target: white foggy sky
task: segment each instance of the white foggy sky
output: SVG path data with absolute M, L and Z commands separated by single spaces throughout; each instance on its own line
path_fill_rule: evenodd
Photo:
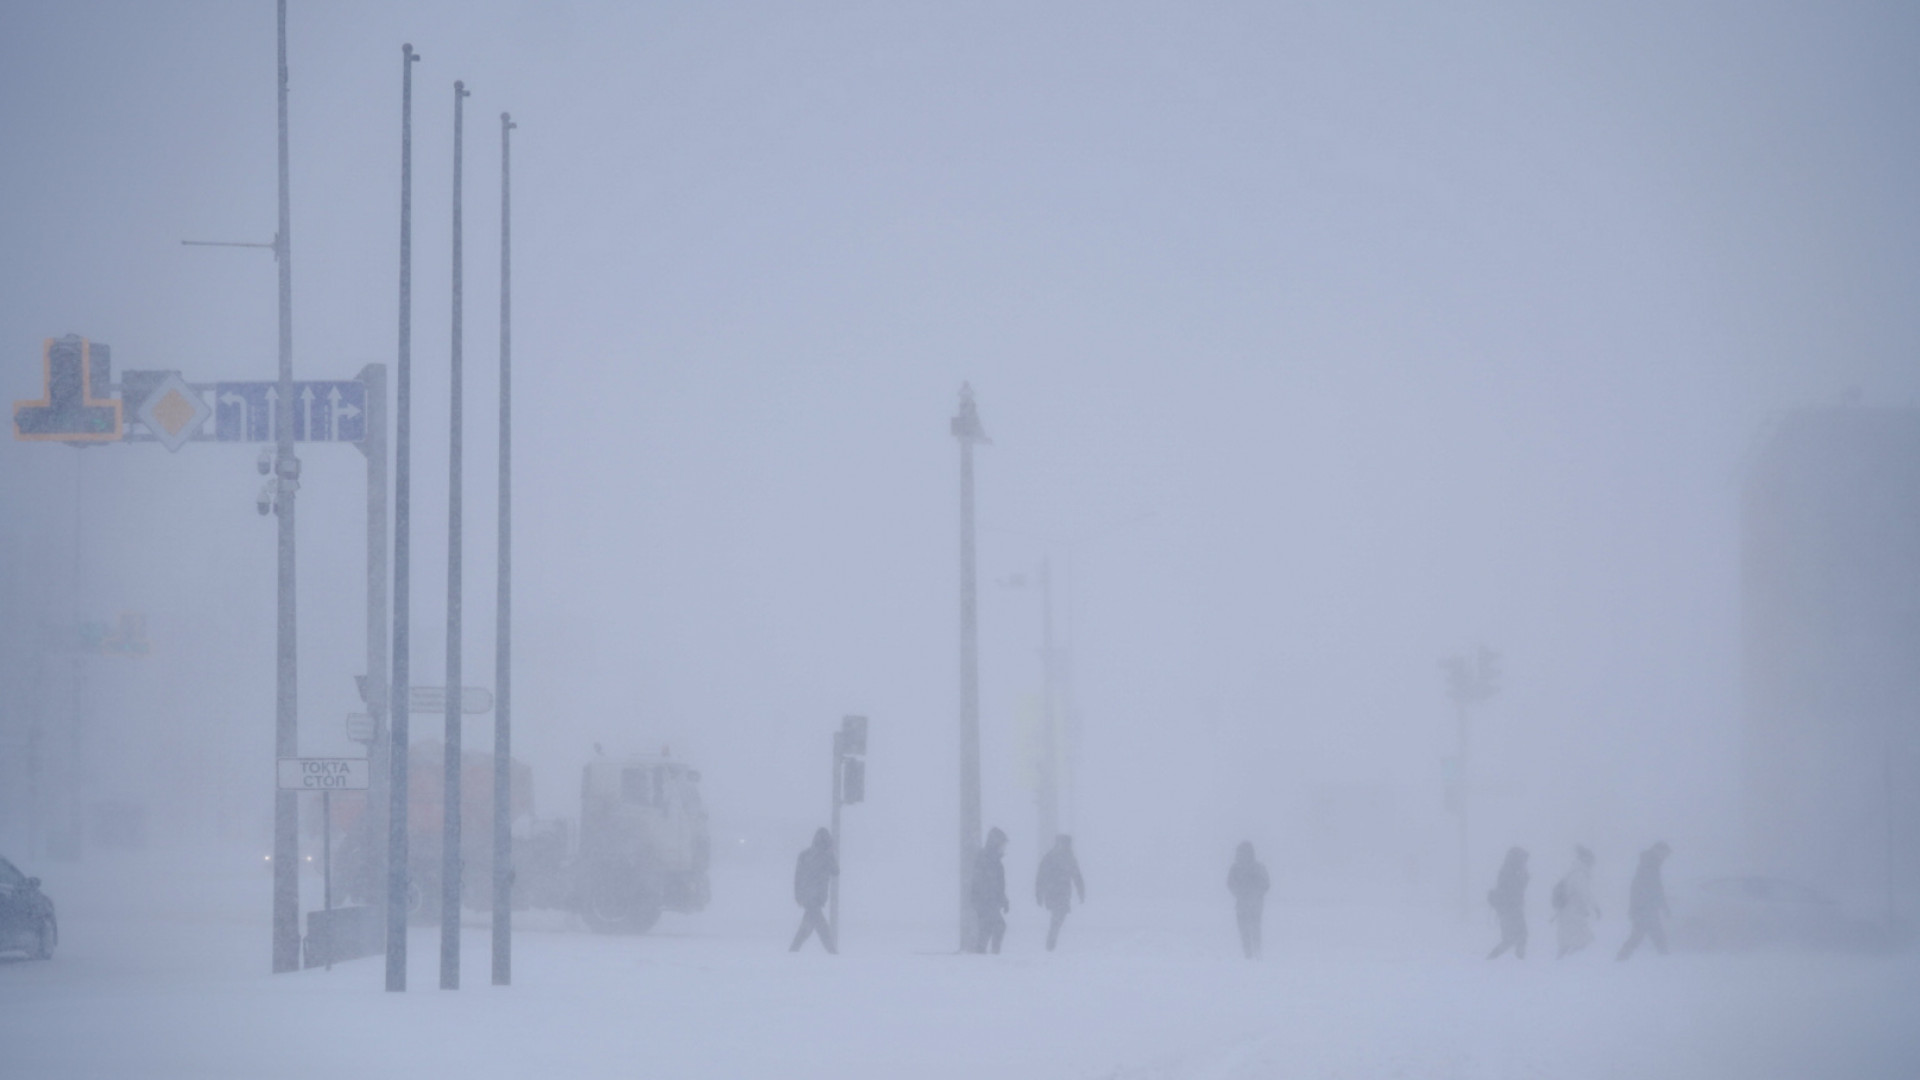
M 1452 732 L 1436 658 L 1483 641 L 1506 653 L 1507 688 L 1484 714 L 1486 873 L 1509 838 L 1547 852 L 1600 836 L 1618 859 L 1654 835 L 1715 837 L 1735 749 L 1737 501 L 1741 457 L 1766 416 L 1858 388 L 1869 404 L 1916 400 L 1916 18 L 1901 4 L 1316 5 L 292 4 L 291 26 L 296 371 L 341 378 L 394 352 L 400 42 L 415 43 L 416 679 L 433 681 L 442 655 L 451 80 L 467 80 L 468 681 L 491 682 L 499 111 L 515 113 L 517 728 L 547 814 L 568 814 L 586 747 L 675 748 L 701 761 L 715 811 L 802 838 L 824 812 L 826 733 L 846 710 L 873 714 L 872 804 L 855 825 L 913 864 L 944 872 L 954 813 L 956 455 L 945 424 L 967 379 L 995 445 L 979 454 L 987 814 L 1031 849 L 1032 816 L 1012 768 L 1013 716 L 1038 679 L 1036 601 L 989 582 L 1033 565 L 1047 544 L 1153 512 L 1077 555 L 1078 692 L 1088 731 L 1080 817 L 1090 875 L 1159 858 L 1211 868 L 1246 834 L 1284 853 L 1305 851 L 1298 809 L 1319 785 L 1365 785 L 1396 800 L 1397 827 L 1440 832 L 1438 763 Z M 9 4 L 0 13 L 1 399 L 37 397 L 39 339 L 73 330 L 113 344 L 117 368 L 179 368 L 192 380 L 272 375 L 274 279 L 265 253 L 182 249 L 180 238 L 268 239 L 274 212 L 272 4 Z M 149 609 L 160 654 L 115 684 L 176 747 L 232 733 L 250 748 L 223 775 L 265 792 L 271 725 L 272 527 L 254 515 L 251 448 L 88 450 L 90 610 Z M 301 509 L 303 746 L 334 751 L 362 656 L 360 458 L 312 447 Z M 63 574 L 73 452 L 8 442 L 6 524 Z M 1440 843 L 1423 873 L 1444 886 L 1452 851 Z

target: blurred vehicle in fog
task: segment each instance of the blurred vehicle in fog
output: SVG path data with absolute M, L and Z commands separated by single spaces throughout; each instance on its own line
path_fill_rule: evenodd
M 1734 876 L 1707 880 L 1674 897 L 1673 947 L 1689 951 L 1732 951 L 1779 948 L 1848 951 L 1880 951 L 1889 948 L 1893 940 L 1885 925 L 1849 915 L 1835 901 L 1803 882 L 1773 876 Z

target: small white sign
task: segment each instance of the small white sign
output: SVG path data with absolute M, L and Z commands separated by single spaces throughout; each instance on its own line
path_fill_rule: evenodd
M 329 791 L 334 790 L 364 790 L 370 787 L 370 766 L 367 758 L 300 758 L 278 760 L 278 787 L 283 790 Z
M 374 742 L 375 732 L 374 720 L 370 714 L 352 713 L 346 717 L 346 733 L 350 741 L 366 744 Z

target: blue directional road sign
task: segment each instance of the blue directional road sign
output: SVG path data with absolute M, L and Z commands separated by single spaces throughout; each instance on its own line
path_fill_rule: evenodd
M 296 442 L 362 442 L 366 437 L 366 384 L 356 380 L 335 381 L 302 381 L 293 383 L 293 436 Z M 223 442 L 277 442 L 276 419 L 279 391 L 277 381 L 215 383 L 214 391 L 214 439 Z

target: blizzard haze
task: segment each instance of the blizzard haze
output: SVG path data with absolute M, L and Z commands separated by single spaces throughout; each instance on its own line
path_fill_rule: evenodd
M 0 442 L 0 851 L 59 903 L 61 947 L 47 964 L 0 962 L 0 1043 L 36 1076 L 128 1075 L 133 1051 L 158 1075 L 268 1075 L 266 1032 L 359 1031 L 404 1076 L 450 1041 L 470 1075 L 631 1075 L 638 1047 L 667 1075 L 1156 1077 L 1905 1075 L 1920 1068 L 1920 971 L 1909 952 L 1689 952 L 1616 964 L 1637 855 L 1663 840 L 1674 907 L 1701 881 L 1757 873 L 1801 879 L 1892 938 L 1920 912 L 1920 689 L 1885 691 L 1885 799 L 1850 817 L 1800 814 L 1829 863 L 1780 856 L 1752 807 L 1785 796 L 1754 778 L 1742 493 L 1782 417 L 1850 409 L 1920 425 L 1919 14 L 1902 4 L 674 4 L 290 2 L 293 355 L 297 379 L 346 379 L 397 354 L 401 43 L 414 45 L 412 681 L 445 680 L 453 80 L 465 80 L 465 683 L 493 685 L 501 111 L 513 113 L 514 741 L 540 820 L 580 818 L 583 764 L 662 750 L 698 769 L 712 833 L 713 904 L 639 935 L 595 935 L 563 911 L 529 911 L 516 930 L 515 987 L 488 987 L 486 908 L 467 911 L 463 991 L 436 991 L 437 926 L 414 924 L 407 998 L 383 997 L 381 957 L 270 977 L 276 523 L 254 512 L 256 446 Z M 111 345 L 114 371 L 171 368 L 200 383 L 275 377 L 276 279 L 268 251 L 181 246 L 182 239 L 266 242 L 276 219 L 274 4 L 74 2 L 0 5 L 0 401 L 41 398 L 41 341 L 73 332 Z M 347 446 L 303 445 L 298 531 L 300 753 L 358 756 L 344 729 L 367 664 L 365 460 Z M 961 453 L 948 428 L 966 383 L 992 444 L 976 448 L 982 826 L 1006 830 L 1010 929 L 1000 957 L 957 956 Z M 845 713 L 871 717 L 866 803 L 845 809 L 841 955 L 791 955 L 791 861 L 829 814 L 829 738 Z M 1061 805 L 1088 888 L 1051 954 L 1027 888 L 1040 858 L 1031 734 L 1044 713 L 1042 560 L 1051 568 L 1057 714 L 1073 745 Z M 1468 917 L 1447 786 L 1458 736 L 1443 659 L 1495 650 L 1499 691 L 1470 709 Z M 1597 943 L 1557 963 L 1548 895 L 1582 843 L 1596 852 Z M 1525 966 L 1482 961 L 1499 935 L 1483 896 L 1511 845 L 1532 852 Z M 1271 872 L 1262 961 L 1242 960 L 1223 876 L 1244 839 Z M 145 615 L 150 654 L 77 658 L 46 644 L 125 611 Z M 1912 489 L 1859 542 L 1920 557 Z M 1908 648 L 1920 598 L 1911 562 L 1882 588 Z M 141 821 L 139 842 L 103 842 L 104 802 Z M 302 800 L 303 852 L 319 852 L 318 805 Z M 469 718 L 468 749 L 491 747 L 491 719 Z M 193 1001 L 261 1035 L 216 1032 Z M 413 716 L 416 744 L 440 738 L 438 715 Z M 49 821 L 89 821 L 72 851 Z

